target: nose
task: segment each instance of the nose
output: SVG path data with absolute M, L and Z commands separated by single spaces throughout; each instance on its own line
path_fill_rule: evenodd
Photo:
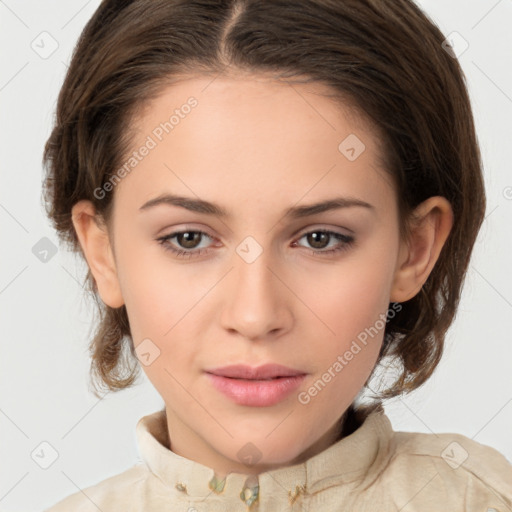
M 271 259 L 270 251 L 264 251 L 253 261 L 241 257 L 238 253 L 234 253 L 233 260 L 234 268 L 230 273 L 223 289 L 221 320 L 222 327 L 232 333 L 237 333 L 244 338 L 256 341 L 278 337 L 289 330 L 293 323 L 293 294 L 285 285 L 286 279 L 277 263 Z

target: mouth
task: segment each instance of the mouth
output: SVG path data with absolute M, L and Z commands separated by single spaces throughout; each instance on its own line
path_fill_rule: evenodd
M 307 374 L 302 371 L 276 364 L 269 364 L 254 368 L 246 365 L 237 365 L 209 370 L 205 372 L 211 383 L 214 387 L 232 401 L 239 405 L 255 407 L 267 407 L 280 403 L 302 384 Z
M 257 380 L 261 381 L 272 380 L 281 378 L 294 377 L 306 375 L 306 372 L 278 364 L 271 363 L 256 367 L 240 364 L 211 369 L 205 371 L 208 373 L 219 376 L 233 379 L 246 380 Z
M 223 376 L 223 377 L 234 380 L 249 381 L 249 382 L 254 381 L 269 381 L 287 378 L 288 377 L 281 376 L 268 378 L 262 379 L 250 379 L 233 377 Z M 221 376 L 223 375 L 218 375 Z

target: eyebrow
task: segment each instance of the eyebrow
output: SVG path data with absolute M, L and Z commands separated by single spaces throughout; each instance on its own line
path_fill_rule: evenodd
M 141 211 L 146 211 L 157 206 L 162 205 L 177 206 L 198 213 L 216 216 L 222 218 L 230 218 L 231 216 L 229 212 L 217 204 L 200 199 L 170 194 L 163 194 L 144 203 L 139 209 Z M 368 203 L 359 199 L 351 197 L 337 197 L 307 205 L 291 207 L 284 212 L 284 217 L 289 218 L 296 219 L 305 217 L 336 209 L 352 207 L 363 207 L 375 213 L 375 207 Z

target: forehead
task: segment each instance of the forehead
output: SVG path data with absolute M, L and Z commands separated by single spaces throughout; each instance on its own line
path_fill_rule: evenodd
M 263 77 L 193 77 L 179 80 L 163 89 L 157 97 L 146 104 L 132 121 L 133 144 L 131 150 L 138 153 L 136 160 L 130 162 L 128 175 L 122 179 L 115 192 L 138 202 L 137 207 L 162 192 L 169 192 L 206 199 L 222 204 L 227 195 L 231 200 L 268 202 L 285 201 L 296 204 L 303 196 L 305 203 L 310 203 L 330 192 L 342 193 L 345 189 L 349 195 L 360 195 L 378 202 L 390 186 L 388 176 L 381 167 L 380 142 L 373 132 L 373 127 L 356 115 L 355 111 L 328 96 L 334 92 L 324 84 L 312 83 L 303 84 L 280 82 Z M 131 152 L 123 162 L 129 162 Z

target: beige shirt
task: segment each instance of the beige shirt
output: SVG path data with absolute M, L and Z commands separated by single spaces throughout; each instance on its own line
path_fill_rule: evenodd
M 61 500 L 45 512 L 129 512 L 133 511 L 200 512 L 271 512 L 298 511 L 321 512 L 347 511 L 354 512 L 512 512 L 512 465 L 496 450 L 459 434 L 430 434 L 393 431 L 391 423 L 380 406 L 376 411 L 372 412 L 354 432 L 302 463 L 258 474 L 256 485 L 245 474 L 231 473 L 216 486 L 213 469 L 178 455 L 166 447 L 167 429 L 165 411 L 159 411 L 140 419 L 136 427 L 139 452 L 144 462 Z

